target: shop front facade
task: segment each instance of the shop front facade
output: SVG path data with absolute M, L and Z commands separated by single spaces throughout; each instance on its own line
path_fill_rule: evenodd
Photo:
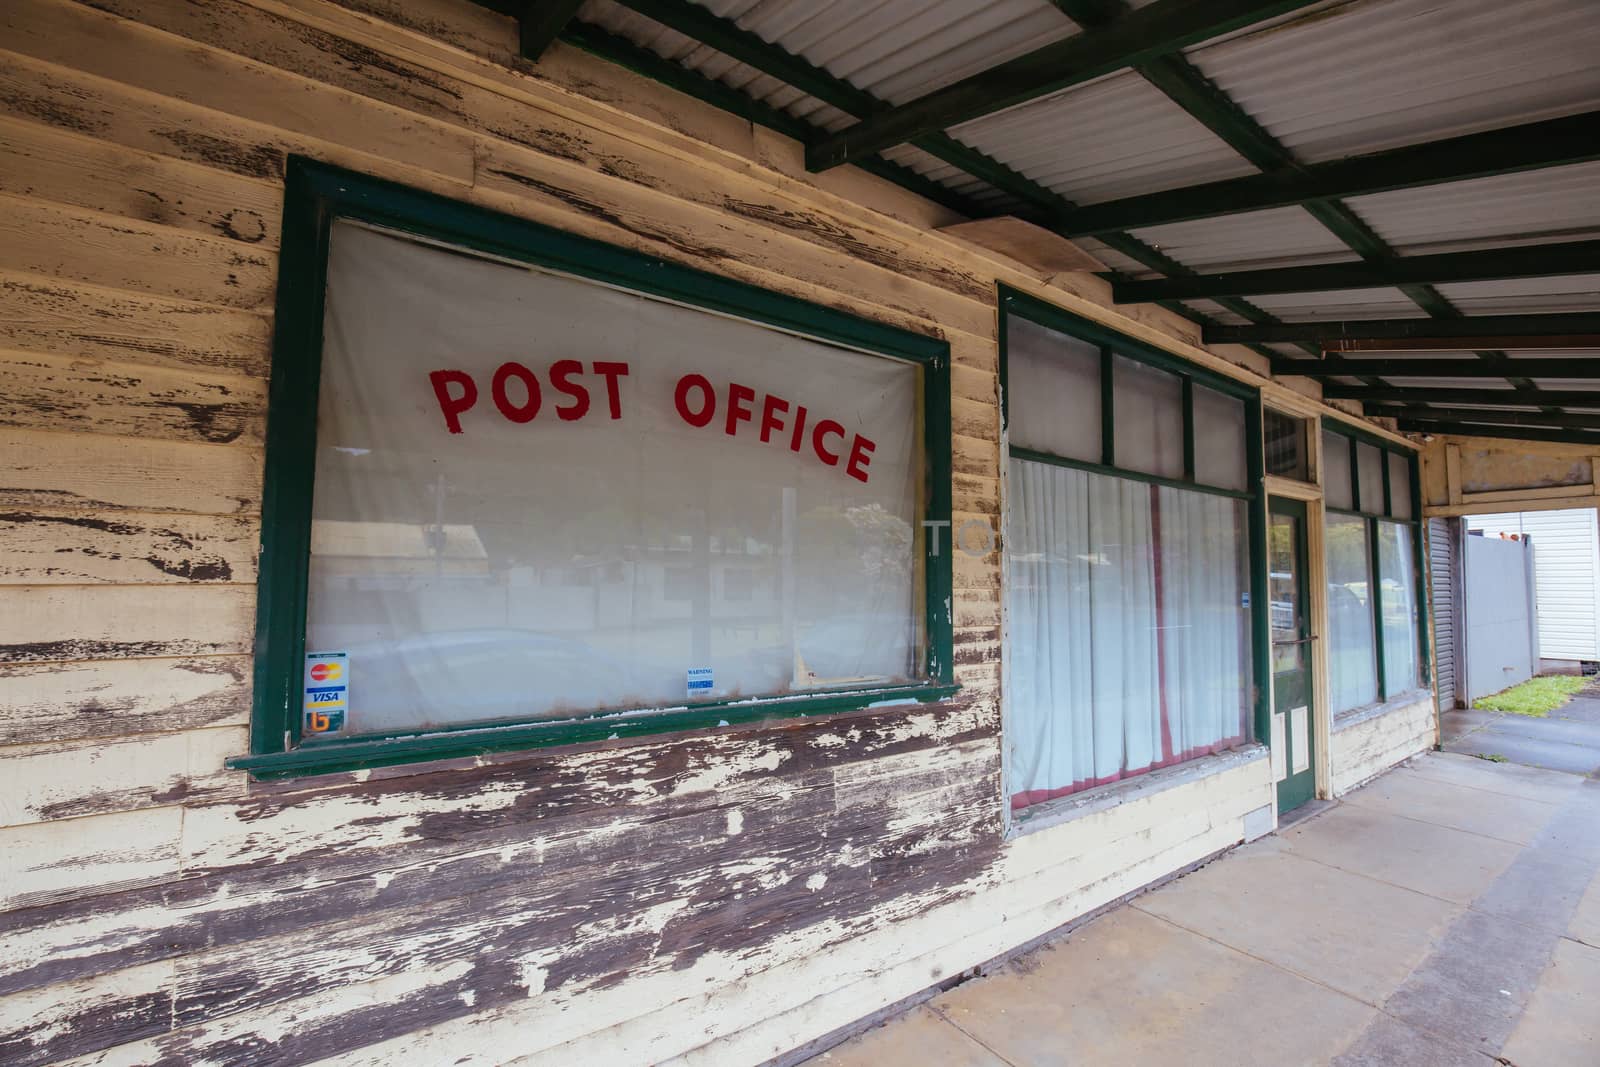
M 1116 305 L 1098 274 L 1055 270 L 964 236 L 951 210 L 860 169 L 808 174 L 799 143 L 571 46 L 522 62 L 515 21 L 464 0 L 253 0 L 201 6 L 170 0 L 21 0 L 6 9 L 4 357 L 16 401 L 5 424 L 0 825 L 5 853 L 0 1058 L 15 1063 L 759 1062 L 796 1057 L 1145 887 L 1267 832 L 1313 798 L 1333 798 L 1436 743 L 1422 525 L 1434 472 L 1415 442 L 1240 346 L 1204 347 L 1197 324 L 1157 304 Z

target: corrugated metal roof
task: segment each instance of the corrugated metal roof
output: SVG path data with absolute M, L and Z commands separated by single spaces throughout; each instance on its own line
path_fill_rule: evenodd
M 1582 311 L 1600 308 L 1600 275 L 1573 276 L 1501 280 L 1438 285 L 1436 289 L 1465 314 L 1474 315 Z
M 1352 198 L 1345 202 L 1403 255 L 1447 252 L 1491 245 L 1600 237 L 1600 163 L 1586 163 Z
M 1357 259 L 1355 252 L 1299 207 L 1286 207 L 1216 218 L 1201 219 L 1132 231 L 1134 235 L 1193 268 L 1205 270 L 1232 270 L 1299 265 Z
M 1594 0 L 1356 0 L 1317 17 L 1297 19 L 1276 32 L 1250 34 L 1231 41 L 1200 46 L 1187 53 L 1192 62 L 1304 162 L 1314 162 L 1591 109 L 1600 104 L 1600 10 Z
M 1256 173 L 1255 168 L 1143 78 L 1132 72 L 1125 72 L 954 128 L 951 134 L 1013 167 L 1037 182 L 1082 205 L 1202 182 Z
M 1422 318 L 1426 314 L 1400 290 L 1392 288 L 1371 289 L 1315 293 L 1276 294 L 1253 296 L 1249 300 L 1261 309 L 1281 318 L 1292 321 L 1323 321 L 1349 319 L 1394 318 Z
M 1326 3 L 1188 50 L 1185 56 L 1301 161 L 1315 162 L 1600 108 L 1600 0 L 1330 0 Z M 903 103 L 1079 30 L 1047 0 L 698 0 L 702 7 L 881 99 Z M 1137 73 L 1125 71 L 955 127 L 950 134 L 1074 203 L 1090 204 L 1255 173 L 1251 164 Z M 1346 206 L 1401 255 L 1600 237 L 1600 162 L 1351 198 Z M 1301 208 L 1289 207 L 1145 228 L 1132 234 L 1189 269 L 1209 273 L 1355 260 L 1357 253 Z M 586 0 L 579 17 L 828 132 L 848 127 L 856 118 L 609 0 Z M 1600 275 L 1438 285 L 1441 294 L 1466 315 L 1600 309 Z M 1394 287 L 1248 298 L 1266 313 L 1288 321 L 1426 317 L 1415 301 Z M 1016 198 L 910 145 L 885 151 L 884 157 L 968 197 L 984 213 L 1016 212 Z M 1077 243 L 1123 275 L 1152 278 L 1158 272 L 1090 237 Z M 1505 388 L 1501 379 L 1385 378 L 1396 384 Z M 1191 300 L 1188 308 L 1217 322 L 1240 325 L 1247 320 L 1209 300 Z

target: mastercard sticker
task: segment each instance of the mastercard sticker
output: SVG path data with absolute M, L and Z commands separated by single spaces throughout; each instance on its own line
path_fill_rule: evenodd
M 309 735 L 336 732 L 344 727 L 348 711 L 348 693 L 350 670 L 348 654 L 342 651 L 307 654 L 304 689 L 304 734 Z

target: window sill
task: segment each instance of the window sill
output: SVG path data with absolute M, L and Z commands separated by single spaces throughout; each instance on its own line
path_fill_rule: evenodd
M 233 757 L 225 762 L 228 768 L 248 771 L 256 780 L 276 779 L 521 750 L 529 750 L 609 740 L 628 739 L 737 725 L 826 715 L 888 705 L 923 704 L 947 699 L 961 690 L 958 684 L 927 684 L 892 688 L 717 703 L 652 712 L 627 712 L 578 720 L 502 726 L 377 738 L 310 742 L 288 751 Z
M 1432 699 L 1433 694 L 1432 689 L 1423 687 L 1407 691 L 1386 700 L 1356 707 L 1334 714 L 1331 723 L 1331 732 L 1335 733 L 1385 715 Z
M 1235 749 L 1198 758 L 1194 760 L 1035 805 L 1014 816 L 1008 838 L 1029 834 L 1065 824 L 1217 775 L 1268 757 L 1268 747 L 1257 742 L 1252 742 Z

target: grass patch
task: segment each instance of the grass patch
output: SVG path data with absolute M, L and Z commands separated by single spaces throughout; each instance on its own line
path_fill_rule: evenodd
M 1550 712 L 1564 706 L 1586 683 L 1587 679 L 1578 676 L 1562 675 L 1548 675 L 1534 678 L 1494 695 L 1474 701 L 1474 709 L 1505 712 L 1532 717 L 1547 717 Z

